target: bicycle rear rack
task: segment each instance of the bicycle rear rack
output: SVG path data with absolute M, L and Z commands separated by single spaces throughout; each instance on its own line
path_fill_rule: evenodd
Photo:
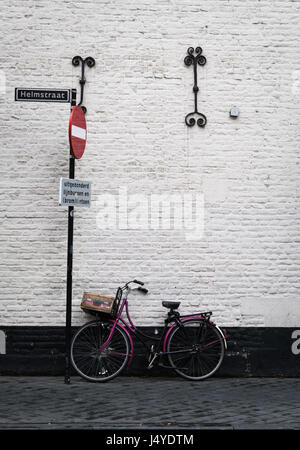
M 200 316 L 204 318 L 205 320 L 209 320 L 213 313 L 211 312 L 200 312 L 198 313 L 194 313 L 192 314 L 193 318 L 195 316 Z M 191 314 L 187 315 L 181 315 L 180 317 L 182 318 L 191 317 Z

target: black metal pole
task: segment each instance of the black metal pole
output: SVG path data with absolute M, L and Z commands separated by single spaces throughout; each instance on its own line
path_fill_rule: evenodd
M 65 350 L 65 383 L 70 385 L 71 358 L 70 357 L 71 335 L 71 328 L 72 306 L 72 279 L 73 257 L 73 236 L 74 214 L 74 207 L 69 205 L 68 210 L 68 233 L 67 256 L 67 282 L 66 305 L 66 319 L 65 342 L 66 347 Z M 69 158 L 69 178 L 74 180 L 75 172 L 75 159 L 72 154 L 70 145 Z M 76 105 L 76 90 L 72 90 L 72 97 L 71 108 Z
M 73 236 L 74 214 L 74 207 L 69 205 L 68 210 L 68 239 L 67 262 L 67 296 L 66 303 L 67 301 L 66 310 L 66 364 L 65 383 L 70 384 L 70 356 L 71 334 L 71 325 L 72 303 L 72 279 L 73 257 Z M 70 179 L 74 179 L 75 169 L 75 160 L 70 151 L 69 176 Z

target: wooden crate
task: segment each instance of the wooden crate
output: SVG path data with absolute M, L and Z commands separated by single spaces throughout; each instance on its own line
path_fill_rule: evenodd
M 106 296 L 99 294 L 84 292 L 80 307 L 81 307 L 81 309 L 87 312 L 94 312 L 105 313 L 111 315 L 112 315 L 114 302 L 114 297 Z

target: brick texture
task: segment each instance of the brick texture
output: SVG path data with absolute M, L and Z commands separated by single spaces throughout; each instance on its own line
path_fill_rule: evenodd
M 85 104 L 87 108 L 88 140 L 85 155 L 76 164 L 76 178 L 92 181 L 92 205 L 90 209 L 75 209 L 74 260 L 73 323 L 78 326 L 87 319 L 78 306 L 84 289 L 111 295 L 120 284 L 136 277 L 145 281 L 149 291 L 148 297 L 133 295 L 130 302 L 133 319 L 140 325 L 162 324 L 163 311 L 161 300 L 181 300 L 181 311 L 213 310 L 216 323 L 227 326 L 296 326 L 298 314 L 300 246 L 299 239 L 299 156 L 300 82 L 299 39 L 300 2 L 265 0 L 198 1 L 192 0 L 47 1 L 3 0 L 0 26 L 4 30 L 1 47 L 1 177 L 1 224 L 0 303 L 1 325 L 64 325 L 65 305 L 67 209 L 58 205 L 59 178 L 68 176 L 68 134 L 69 105 L 14 102 L 14 87 L 79 88 L 80 69 L 70 65 L 73 55 L 92 56 L 96 59 L 96 68 L 86 70 Z M 120 188 L 126 188 L 129 194 L 152 194 L 190 192 L 204 193 L 204 235 L 196 240 L 187 240 L 183 230 L 100 229 L 97 223 L 103 212 L 99 199 L 104 194 L 116 194 Z M 183 117 L 193 109 L 193 71 L 182 63 L 188 47 L 201 45 L 208 64 L 198 68 L 199 110 L 208 117 L 205 129 L 186 127 Z M 240 117 L 234 120 L 228 116 L 232 106 L 239 107 Z

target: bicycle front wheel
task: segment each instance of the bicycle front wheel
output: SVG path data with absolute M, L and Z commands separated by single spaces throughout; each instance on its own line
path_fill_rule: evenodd
M 176 325 L 171 332 L 168 339 L 167 346 L 168 357 L 171 365 L 178 374 L 183 377 L 192 380 L 202 380 L 211 376 L 217 371 L 223 360 L 225 350 L 223 338 L 217 328 L 205 320 L 196 318 L 183 321 L 181 326 Z
M 79 375 L 90 381 L 104 382 L 110 380 L 119 374 L 124 368 L 128 361 L 130 349 L 130 344 L 125 332 L 117 325 L 115 328 L 114 333 L 108 346 L 101 352 L 100 347 L 104 344 L 108 337 L 113 323 L 96 320 L 96 321 L 89 322 L 79 329 L 72 339 L 71 348 L 71 361 L 74 368 Z

